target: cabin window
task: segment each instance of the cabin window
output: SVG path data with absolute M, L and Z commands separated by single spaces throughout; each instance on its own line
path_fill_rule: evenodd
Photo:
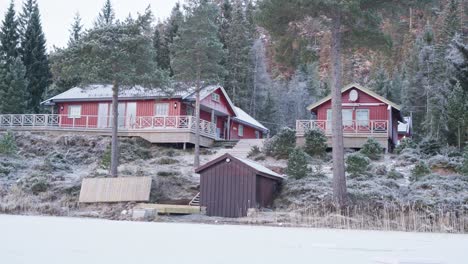
M 81 105 L 70 105 L 68 108 L 68 117 L 71 118 L 80 118 L 81 116 Z
M 215 93 L 213 93 L 211 94 L 212 100 L 212 101 L 219 102 L 220 102 L 220 95 Z
M 169 114 L 169 103 L 156 103 L 155 108 L 155 115 L 158 116 L 168 116 Z
M 352 126 L 353 118 L 353 110 L 351 109 L 342 109 L 342 113 L 343 125 L 346 126 Z M 332 120 L 332 109 L 327 109 L 327 121 L 331 122 Z
M 361 127 L 365 126 L 369 126 L 369 109 L 359 109 L 357 110 L 356 111 L 356 118 L 358 126 L 362 126 Z
M 239 124 L 238 129 L 238 136 L 242 137 L 244 134 L 244 126 L 241 124 Z

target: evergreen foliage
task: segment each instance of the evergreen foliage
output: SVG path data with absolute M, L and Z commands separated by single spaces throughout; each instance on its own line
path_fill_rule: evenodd
M 468 176 L 468 149 L 466 149 L 463 154 L 463 158 L 462 163 L 460 167 L 459 172 L 463 175 Z
M 95 22 L 95 27 L 102 27 L 109 26 L 113 24 L 115 19 L 115 13 L 111 0 L 106 0 L 105 4 L 104 5 L 99 13 L 97 18 Z
M 11 154 L 15 154 L 17 150 L 17 147 L 15 139 L 13 133 L 10 131 L 8 131 L 8 132 L 4 134 L 2 138 L 0 140 L 0 154 L 11 155 Z
M 419 148 L 421 153 L 427 156 L 434 156 L 438 154 L 440 154 L 441 149 L 441 145 L 440 142 L 433 138 L 424 138 L 419 144 Z
M 266 155 L 281 159 L 288 159 L 289 155 L 293 150 L 296 146 L 296 135 L 295 130 L 285 127 L 278 132 L 275 136 L 265 142 L 264 147 L 264 151 Z
M 352 153 L 354 154 L 349 154 L 346 158 L 346 170 L 350 175 L 352 177 L 357 177 L 363 175 L 368 169 L 369 164 L 370 166 L 370 159 L 363 155 L 359 153 Z
M 305 152 L 302 149 L 298 148 L 294 148 L 289 155 L 288 160 L 286 172 L 288 176 L 294 179 L 300 179 L 305 177 L 310 173 L 310 169 L 308 167 L 308 158 L 309 158 Z
M 323 132 L 322 130 L 316 129 L 309 129 L 305 134 L 304 139 L 305 137 L 305 142 L 304 151 L 309 155 L 313 157 L 322 157 L 326 154 L 327 142 L 327 138 Z
M 430 168 L 428 166 L 424 161 L 421 161 L 417 163 L 411 171 L 411 175 L 410 180 L 413 181 L 419 181 L 422 177 L 430 174 L 431 172 Z
M 369 138 L 366 142 L 362 147 L 360 151 L 360 153 L 369 158 L 372 160 L 378 160 L 382 157 L 383 153 L 383 147 L 379 144 L 381 143 L 377 142 L 374 138 Z
M 68 43 L 69 46 L 72 45 L 78 41 L 83 33 L 82 30 L 83 30 L 83 26 L 81 22 L 81 18 L 79 14 L 80 13 L 76 13 L 74 19 L 74 21 L 71 26 L 70 33 L 70 37 Z
M 395 149 L 395 151 L 398 155 L 399 154 L 405 149 L 409 149 L 407 148 L 413 149 L 417 148 L 417 144 L 410 138 L 404 138 L 400 140 L 400 142 Z
M 27 112 L 28 100 L 29 98 L 27 92 L 28 83 L 25 77 L 26 73 L 26 70 L 20 58 L 17 57 L 0 69 L 0 98 L 2 98 L 0 101 L 0 113 L 5 114 L 12 114 L 25 113 Z
M 8 61 L 16 58 L 19 54 L 19 39 L 18 26 L 18 22 L 16 18 L 14 7 L 14 3 L 12 0 L 7 11 L 0 30 L 0 60 L 4 60 Z
M 28 81 L 28 92 L 29 102 L 28 107 L 29 111 L 36 113 L 40 112 L 40 103 L 47 88 L 51 82 L 51 74 L 49 66 L 49 62 L 46 49 L 46 41 L 42 29 L 38 5 L 35 3 L 30 14 L 26 29 L 22 40 L 21 47 L 22 57 L 23 63 L 26 68 L 26 77 Z M 27 17 L 25 13 L 23 13 L 23 17 Z M 28 8 L 25 12 L 30 12 Z

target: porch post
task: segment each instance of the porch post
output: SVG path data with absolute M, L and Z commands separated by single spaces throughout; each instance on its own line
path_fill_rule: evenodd
M 225 139 L 230 140 L 230 115 L 228 115 L 227 122 L 227 138 Z

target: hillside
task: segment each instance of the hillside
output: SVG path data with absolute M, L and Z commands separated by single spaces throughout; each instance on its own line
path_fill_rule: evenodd
M 408 149 L 399 154 L 385 155 L 381 160 L 373 162 L 365 174 L 357 177 L 348 177 L 348 187 L 351 199 L 349 219 L 344 219 L 337 215 L 332 201 L 331 172 L 331 161 L 314 159 L 309 163 L 314 172 L 304 179 L 286 178 L 272 209 L 254 213 L 245 218 L 235 219 L 199 216 L 160 216 L 159 221 L 262 224 L 274 225 L 343 227 L 373 229 L 457 232 L 467 232 L 468 221 L 468 177 L 457 174 L 454 170 L 461 162 L 460 156 L 449 158 L 446 153 L 426 159 L 434 173 L 415 181 L 411 179 L 411 171 L 420 159 L 425 159 L 417 150 Z M 0 213 L 72 216 L 86 216 L 113 219 L 130 219 L 130 215 L 121 213 L 132 209 L 133 203 L 90 205 L 77 204 L 81 181 L 85 177 L 102 177 L 107 175 L 109 138 L 89 136 L 53 136 L 40 133 L 15 132 L 15 140 L 18 147 L 17 154 L 11 155 L 0 154 Z M 121 176 L 152 176 L 151 202 L 181 204 L 186 204 L 199 192 L 199 176 L 192 171 L 193 155 L 192 151 L 152 145 L 138 139 L 121 139 L 121 164 L 118 169 Z M 286 173 L 287 160 L 279 160 L 259 154 L 251 158 L 280 173 Z M 215 149 L 203 151 L 202 164 L 227 150 Z

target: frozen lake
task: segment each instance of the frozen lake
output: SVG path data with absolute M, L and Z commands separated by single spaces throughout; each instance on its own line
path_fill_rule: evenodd
M 386 264 L 422 264 L 449 263 L 464 264 L 468 263 L 468 235 L 433 234 L 319 229 L 283 228 L 242 226 L 165 223 L 124 222 L 89 219 L 0 215 L 0 263 L 11 264 L 21 263 L 50 264 L 95 263 L 124 264 L 162 263 L 166 264 L 203 263 L 229 264 L 250 263 L 288 264 L 303 263 Z

